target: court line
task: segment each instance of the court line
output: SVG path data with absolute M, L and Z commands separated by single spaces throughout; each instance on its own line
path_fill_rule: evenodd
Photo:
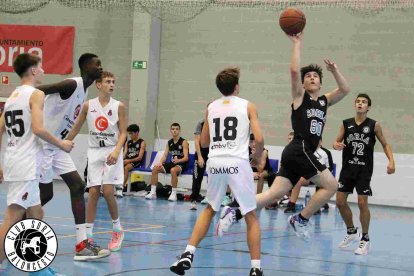
M 130 232 L 132 229 L 133 231 L 140 230 L 158 229 L 165 227 L 163 226 L 161 226 L 159 227 L 156 226 L 152 227 L 141 227 L 137 228 L 125 229 L 124 232 Z M 112 233 L 113 230 L 111 229 L 108 231 L 102 231 L 92 233 L 95 235 L 101 234 L 105 234 Z M 60 239 L 67 238 L 76 237 L 76 234 L 71 234 L 69 235 L 63 235 L 57 237 Z
M 137 225 L 149 226 L 166 227 L 165 225 L 153 224 L 140 223 L 128 222 L 122 221 L 122 225 L 126 224 Z M 74 218 L 72 217 L 67 217 L 49 216 L 44 216 L 47 218 L 63 219 L 66 220 L 74 220 Z M 112 220 L 102 220 L 96 219 L 95 222 L 108 222 L 112 223 Z

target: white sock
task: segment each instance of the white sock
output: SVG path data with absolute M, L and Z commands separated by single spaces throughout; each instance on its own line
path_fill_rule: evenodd
M 94 224 L 92 223 L 86 223 L 86 232 L 87 238 L 92 238 L 93 236 L 93 230 Z
M 87 239 L 86 230 L 86 224 L 76 224 L 75 229 L 76 227 L 76 233 L 77 243 L 79 243 Z
M 156 194 L 156 185 L 151 185 L 151 192 L 152 194 Z
M 121 229 L 120 219 L 118 216 L 118 219 L 114 220 L 112 220 L 113 226 L 113 230 L 116 231 L 120 231 Z
M 177 190 L 177 188 L 172 188 L 172 193 L 175 194 L 176 194 Z
M 187 245 L 185 251 L 186 252 L 191 252 L 189 253 L 194 254 L 196 250 L 196 247 L 195 247 L 191 245 Z
M 261 267 L 261 261 L 259 260 L 251 260 L 251 267 L 254 268 L 260 269 Z

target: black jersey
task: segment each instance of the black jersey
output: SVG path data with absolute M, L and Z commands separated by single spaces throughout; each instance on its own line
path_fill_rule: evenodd
M 140 138 L 135 143 L 133 140 L 129 140 L 127 143 L 127 148 L 126 159 L 132 159 L 138 157 L 141 147 L 141 145 L 144 140 Z
M 294 110 L 292 105 L 292 112 L 291 117 L 292 127 L 295 134 L 295 138 L 303 139 L 310 148 L 311 151 L 315 151 L 318 146 L 320 140 L 322 136 L 323 131 L 326 120 L 327 107 L 328 103 L 325 95 L 319 97 L 315 102 L 311 97 L 306 91 L 303 97 L 303 101 L 301 105 L 298 109 Z
M 343 150 L 342 158 L 343 162 L 342 164 L 343 168 L 361 168 L 372 174 L 373 170 L 373 160 L 374 146 L 376 141 L 375 132 L 375 127 L 376 121 L 369 118 L 366 118 L 364 122 L 359 125 L 357 125 L 354 118 L 350 118 L 343 121 L 344 131 L 345 129 L 344 139 L 344 143 L 346 146 Z
M 174 157 L 177 157 L 178 159 L 182 159 L 184 156 L 183 146 L 183 142 L 186 140 L 181 137 L 180 137 L 177 142 L 178 143 L 174 143 L 173 139 L 170 139 L 168 142 L 169 153 L 172 155 L 172 159 L 174 159 Z

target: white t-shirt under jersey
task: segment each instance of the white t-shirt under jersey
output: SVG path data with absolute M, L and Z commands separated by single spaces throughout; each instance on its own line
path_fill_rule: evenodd
M 93 99 L 89 100 L 89 106 L 87 115 L 87 119 L 89 132 L 89 147 L 99 147 L 116 146 L 119 137 L 118 116 L 118 108 L 120 102 L 112 98 L 110 100 L 103 108 L 100 103 L 98 97 Z
M 209 158 L 218 157 L 234 157 L 249 160 L 249 146 L 250 122 L 247 109 L 248 101 L 236 96 L 228 96 L 216 100 L 209 105 L 208 110 L 208 118 L 210 137 L 210 145 Z
M 36 89 L 32 86 L 25 85 L 18 86 L 7 100 L 5 104 L 4 115 L 5 113 L 5 125 L 7 138 L 7 142 L 4 159 L 3 168 L 4 179 L 7 181 L 26 181 L 38 179 L 39 157 L 41 150 L 41 144 L 38 137 L 33 134 L 32 127 L 32 117 L 30 105 L 30 97 Z
M 88 90 L 85 91 L 83 83 L 83 79 L 80 77 L 76 77 L 74 78 L 69 78 L 77 81 L 77 87 L 71 96 L 67 100 L 62 100 L 59 93 L 51 94 L 46 96 L 45 100 L 44 115 L 45 128 L 55 136 L 61 139 L 64 139 L 73 127 L 77 117 L 80 113 L 82 106 L 84 102 L 87 97 Z M 55 146 L 45 142 L 45 148 L 56 149 Z

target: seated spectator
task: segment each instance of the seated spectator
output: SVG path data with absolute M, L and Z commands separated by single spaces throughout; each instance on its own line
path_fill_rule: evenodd
M 146 147 L 145 141 L 139 137 L 140 130 L 139 126 L 135 124 L 131 124 L 127 129 L 128 134 L 130 139 L 126 143 L 124 149 L 124 185 L 123 190 L 126 191 L 128 180 L 128 175 L 131 170 L 138 167 L 142 164 Z M 117 188 L 117 196 L 122 196 L 122 189 Z
M 250 160 L 251 166 L 254 173 L 254 179 L 258 181 L 257 184 L 257 194 L 261 193 L 263 189 L 264 182 L 272 171 L 269 160 L 268 155 L 268 151 L 267 149 L 263 149 L 260 160 L 256 161 L 256 160 L 252 158 L 256 151 L 255 145 L 254 136 L 252 133 L 250 136 L 249 152 L 251 157 Z
M 184 169 L 185 170 L 188 162 L 189 154 L 189 143 L 184 138 L 180 137 L 180 125 L 177 123 L 173 123 L 170 127 L 170 131 L 172 138 L 168 141 L 163 155 L 160 161 L 154 166 L 152 170 L 151 181 L 151 189 L 150 193 L 146 197 L 146 199 L 154 199 L 157 197 L 156 192 L 156 188 L 158 181 L 158 173 L 171 173 L 171 178 L 172 192 L 168 199 L 170 201 L 177 201 L 177 193 L 176 195 L 178 181 L 178 177 Z M 167 157 L 170 152 L 172 156 L 171 160 L 167 161 Z

